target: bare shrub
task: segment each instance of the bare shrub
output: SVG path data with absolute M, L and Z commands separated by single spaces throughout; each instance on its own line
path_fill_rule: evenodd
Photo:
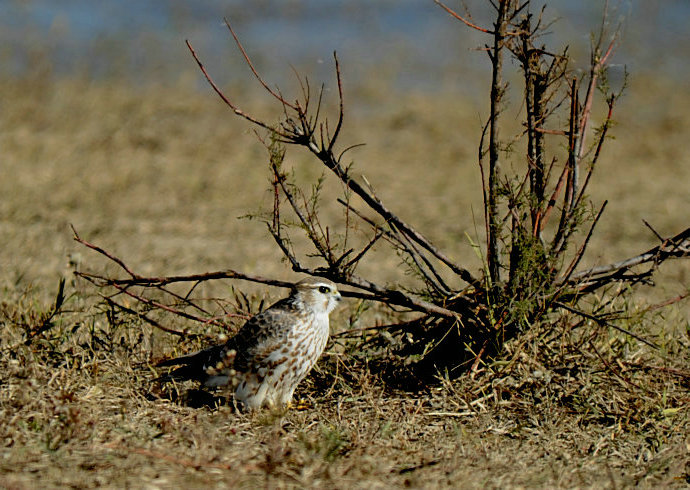
M 484 270 L 474 273 L 436 246 L 414 226 L 395 213 L 377 195 L 370 183 L 355 176 L 343 157 L 349 149 L 338 144 L 346 121 L 340 63 L 334 53 L 339 109 L 337 119 L 329 121 L 322 112 L 324 89 L 314 90 L 307 79 L 298 77 L 302 93 L 293 100 L 264 81 L 229 23 L 228 28 L 251 71 L 283 114 L 279 124 L 272 124 L 245 111 L 214 82 L 190 42 L 187 46 L 210 85 L 232 112 L 252 124 L 268 152 L 273 195 L 273 207 L 259 217 L 295 272 L 324 277 L 346 287 L 342 295 L 418 313 L 412 320 L 354 334 L 369 350 L 370 367 L 407 389 L 423 386 L 443 373 L 451 377 L 486 365 L 499 354 L 516 357 L 521 344 L 506 346 L 511 339 L 544 339 L 549 332 L 584 332 L 579 327 L 612 328 L 653 348 L 654 343 L 621 325 L 621 298 L 636 284 L 649 283 L 658 266 L 667 259 L 690 255 L 690 227 L 668 239 L 658 234 L 659 245 L 636 256 L 612 264 L 583 270 L 578 267 L 607 203 L 596 205 L 588 200 L 587 189 L 601 161 L 616 105 L 624 86 L 614 90 L 607 82 L 607 68 L 618 41 L 617 31 L 607 32 L 606 17 L 593 41 L 588 71 L 580 79 L 566 48 L 554 51 L 542 43 L 549 24 L 544 21 L 544 11 L 532 12 L 530 1 L 505 0 L 487 3 L 495 22 L 486 28 L 436 0 L 447 13 L 470 28 L 480 31 L 487 37 L 486 53 L 490 61 L 489 114 L 479 132 L 477 158 L 483 194 L 485 241 L 475 247 L 483 258 Z M 143 277 L 129 268 L 123 260 L 74 234 L 77 240 L 115 262 L 128 276 L 120 278 L 80 271 L 79 275 L 100 287 L 109 306 L 137 316 L 161 329 L 183 337 L 190 333 L 165 327 L 148 313 L 163 311 L 203 325 L 224 323 L 192 295 L 199 282 L 223 279 L 238 279 L 285 287 L 285 282 L 229 270 L 182 276 Z M 283 164 L 287 150 L 298 146 L 323 165 L 341 185 L 342 223 L 330 224 L 320 212 L 322 181 L 300 184 Z M 417 280 L 416 288 L 384 284 L 358 273 L 359 266 L 373 258 L 374 249 L 396 255 Z M 508 90 L 521 105 L 522 125 L 514 135 L 503 118 Z M 518 66 L 522 85 L 506 83 L 508 59 Z M 242 314 L 241 300 L 222 307 L 225 313 Z M 192 284 L 184 294 L 170 290 L 171 284 Z M 588 342 L 585 332 L 573 344 Z M 134 300 L 135 306 L 125 305 L 124 296 Z M 595 126 L 595 112 L 602 122 Z

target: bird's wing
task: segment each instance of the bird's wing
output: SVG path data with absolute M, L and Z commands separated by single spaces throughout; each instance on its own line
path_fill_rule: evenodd
M 288 336 L 299 314 L 298 310 L 289 302 L 282 300 L 247 321 L 234 337 L 227 342 L 222 354 L 226 359 L 228 351 L 235 351 L 234 363 L 231 367 L 237 371 L 246 372 L 257 359 L 267 357 L 270 353 L 284 346 Z
M 235 335 L 224 344 L 213 346 L 194 353 L 161 362 L 157 366 L 181 366 L 170 373 L 157 379 L 159 381 L 184 380 L 188 379 L 204 381 L 209 377 L 209 370 L 233 369 L 237 371 L 244 372 L 248 370 L 256 358 L 265 357 L 283 345 L 288 333 L 294 322 L 297 311 L 294 306 L 285 300 L 281 300 L 262 312 L 256 315 L 246 322 Z
M 206 371 L 213 361 L 220 356 L 225 344 L 213 346 L 184 356 L 182 356 L 157 363 L 157 367 L 172 366 L 181 366 L 168 374 L 154 380 L 166 382 L 174 380 L 185 380 L 189 379 L 203 381 L 207 376 Z

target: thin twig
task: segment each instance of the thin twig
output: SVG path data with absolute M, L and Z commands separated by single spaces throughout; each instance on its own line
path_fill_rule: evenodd
M 484 33 L 490 34 L 494 34 L 494 31 L 488 30 L 490 29 L 483 28 L 473 23 L 466 19 L 450 8 L 438 0 L 433 1 L 442 8 L 453 17 L 462 22 L 469 27 Z
M 245 60 L 255 77 L 266 90 L 283 105 L 295 111 L 299 112 L 297 106 L 290 103 L 283 97 L 268 86 L 268 85 L 259 74 L 255 68 L 251 60 L 233 29 L 227 18 L 224 18 L 224 21 Z
M 282 126 L 284 130 L 279 130 L 243 112 L 229 100 L 210 77 L 190 43 L 187 42 L 188 47 L 208 82 L 225 103 L 237 114 L 250 122 L 268 130 L 279 137 L 285 143 L 304 146 L 340 179 L 347 187 L 364 200 L 367 205 L 380 215 L 387 221 L 391 222 L 408 236 L 428 251 L 457 274 L 466 282 L 477 287 L 481 287 L 481 282 L 473 277 L 469 271 L 453 262 L 420 233 L 402 220 L 385 206 L 382 202 L 370 193 L 361 185 L 350 177 L 333 153 L 335 138 L 339 135 L 343 113 L 341 109 L 339 116 L 339 123 L 336 127 L 336 131 L 326 147 L 324 140 L 319 144 L 313 137 L 313 125 L 309 125 L 307 116 L 301 107 L 288 103 L 283 97 L 270 89 L 257 72 L 255 74 L 262 84 L 275 98 L 281 102 L 283 108 L 288 107 L 295 112 L 301 127 L 297 127 L 289 118 Z M 342 84 L 339 63 L 335 55 L 336 73 L 338 80 L 340 101 L 342 105 Z M 256 71 L 228 23 L 230 30 L 254 73 Z M 323 138 L 324 130 L 322 126 L 321 134 Z
M 339 113 L 337 125 L 332 137 L 329 142 L 328 151 L 332 153 L 333 148 L 341 130 L 343 124 L 344 114 L 343 92 L 341 72 L 338 58 L 335 50 L 333 54 L 335 64 L 339 101 Z
M 540 220 L 538 220 L 538 227 L 534 231 L 534 236 L 538 236 L 547 224 L 551 213 L 557 203 L 558 197 L 561 191 L 569 173 L 569 167 L 565 166 L 553 191 Z
M 650 306 L 644 311 L 654 311 L 668 306 L 674 304 L 678 303 L 690 297 L 690 292 L 682 294 L 659 303 Z
M 649 224 L 649 222 L 643 219 L 644 220 L 642 220 L 644 224 L 655 236 L 655 237 L 659 239 L 659 241 L 663 243 L 665 239 Z
M 598 139 L 595 152 L 593 157 L 585 180 L 580 190 L 580 193 L 576 200 L 575 207 L 579 206 L 580 203 L 584 196 L 594 170 L 599 159 L 608 130 L 612 122 L 614 104 L 617 98 L 616 96 L 612 95 L 607 99 L 608 108 L 608 112 Z
M 196 338 L 202 336 L 198 334 L 191 334 L 186 331 L 180 331 L 164 326 L 155 320 L 150 318 L 144 314 L 136 311 L 115 301 L 112 298 L 102 295 L 101 296 L 107 303 L 116 308 L 141 319 L 160 330 L 180 337 L 185 337 Z
M 600 325 L 612 328 L 632 337 L 657 350 L 659 350 L 659 346 L 652 342 L 628 330 L 611 323 L 601 318 L 570 306 L 558 301 L 552 303 L 556 306 L 593 321 Z
M 121 286 L 112 284 L 113 287 L 122 293 L 141 303 L 160 309 L 184 318 L 206 324 L 209 323 L 219 326 L 227 326 L 223 323 L 206 318 L 202 318 L 184 311 L 144 297 L 140 295 L 133 293 L 126 288 Z
M 673 237 L 666 240 L 661 244 L 633 257 L 614 263 L 595 267 L 582 271 L 572 275 L 569 282 L 574 285 L 581 285 L 587 281 L 592 280 L 599 280 L 601 276 L 614 272 L 618 274 L 622 271 L 641 264 L 664 259 L 671 256 L 682 257 L 686 257 L 690 256 L 690 243 L 685 244 L 690 240 L 690 228 L 688 228 Z
M 204 281 L 223 279 L 228 279 L 245 280 L 251 282 L 286 288 L 290 288 L 295 287 L 293 283 L 260 276 L 247 274 L 228 269 L 226 270 L 187 275 L 159 276 L 155 277 L 146 277 L 138 275 L 129 279 L 117 279 L 109 278 L 79 271 L 74 274 L 86 278 L 92 278 L 116 285 L 143 286 L 161 286 L 174 283 Z
M 129 268 L 122 260 L 108 252 L 102 248 L 88 242 L 80 237 L 73 225 L 70 225 L 74 235 L 73 237 L 75 241 L 103 255 L 117 264 L 134 279 L 137 278 L 137 275 L 129 269 Z
M 364 256 L 383 235 L 383 230 L 375 230 L 375 233 L 371 240 L 366 244 L 358 254 L 349 261 L 342 266 L 343 270 L 347 270 L 354 267 L 361 261 Z
M 188 40 L 185 41 L 185 42 L 190 52 L 197 63 L 204 76 L 213 89 L 226 105 L 232 109 L 235 114 L 254 124 L 270 131 L 284 138 L 288 138 L 287 134 L 278 131 L 274 128 L 246 113 L 233 104 L 230 100 L 216 84 L 212 78 L 211 78 L 197 54 Z
M 586 134 L 591 113 L 593 98 L 599 75 L 606 65 L 614 50 L 618 37 L 618 30 L 613 36 L 603 56 L 599 57 L 601 43 L 603 39 L 604 24 L 602 21 L 602 26 L 597 44 L 592 51 L 592 57 L 590 69 L 590 77 L 585 98 L 585 101 L 580 118 L 579 129 L 580 135 L 576 152 L 577 159 L 582 160 L 583 152 L 585 146 Z M 602 20 L 606 18 L 606 12 L 605 12 Z
M 595 218 L 592 222 L 587 235 L 581 246 L 576 254 L 574 258 L 568 267 L 563 277 L 562 283 L 567 283 L 568 280 L 577 266 L 578 266 L 582 258 L 592 236 L 594 230 L 599 220 L 603 213 L 608 201 L 605 200 Z

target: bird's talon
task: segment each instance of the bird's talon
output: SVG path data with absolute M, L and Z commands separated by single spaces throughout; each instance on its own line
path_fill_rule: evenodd
M 312 408 L 312 404 L 308 401 L 303 398 L 298 401 L 294 407 L 297 411 L 303 411 Z

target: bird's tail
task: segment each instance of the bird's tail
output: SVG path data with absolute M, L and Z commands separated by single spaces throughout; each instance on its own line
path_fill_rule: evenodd
M 207 370 L 218 362 L 222 355 L 224 345 L 218 345 L 191 354 L 163 361 L 157 364 L 157 367 L 176 366 L 181 366 L 168 373 L 153 380 L 153 382 L 164 382 L 191 380 L 204 381 L 208 378 Z

